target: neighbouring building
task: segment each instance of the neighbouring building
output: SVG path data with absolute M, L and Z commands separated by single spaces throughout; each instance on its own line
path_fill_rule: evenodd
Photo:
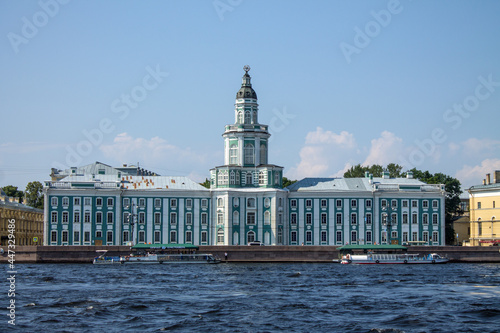
M 500 223 L 498 219 L 500 215 L 500 172 L 498 169 L 494 174 L 493 182 L 491 182 L 490 174 L 487 173 L 482 185 L 476 185 L 469 188 L 470 224 L 470 240 L 468 245 L 475 246 L 488 246 L 500 244 Z
M 8 245 L 9 235 L 9 221 L 14 220 L 14 235 L 15 245 L 43 245 L 44 223 L 44 212 L 42 209 L 38 209 L 19 203 L 18 198 L 8 197 L 0 188 L 0 244 L 3 248 Z
M 245 66 L 242 85 L 236 95 L 234 123 L 224 126 L 224 164 L 210 169 L 210 190 L 184 177 L 161 176 L 134 166 L 115 168 L 99 162 L 78 168 L 59 170 L 52 169 L 51 180 L 45 183 L 45 245 L 123 245 L 133 243 L 185 243 L 199 245 L 245 245 L 259 240 L 266 245 L 329 245 L 356 244 L 416 244 L 445 245 L 444 200 L 445 194 L 444 185 L 429 185 L 413 178 L 410 172 L 406 178 L 392 179 L 386 174 L 379 179 L 366 174 L 364 178 L 307 178 L 283 189 L 283 167 L 269 163 L 269 126 L 259 123 L 257 95 L 252 87 L 249 67 Z

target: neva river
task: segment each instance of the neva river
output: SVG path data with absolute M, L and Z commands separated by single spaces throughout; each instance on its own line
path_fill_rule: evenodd
M 16 264 L 16 327 L 7 324 L 8 317 L 4 316 L 0 331 L 31 332 L 156 332 L 164 331 L 186 332 L 500 332 L 500 264 L 392 265 L 289 264 L 249 264 L 223 263 L 218 265 L 106 265 L 96 266 L 89 264 Z M 7 305 L 8 282 L 4 279 L 2 305 Z

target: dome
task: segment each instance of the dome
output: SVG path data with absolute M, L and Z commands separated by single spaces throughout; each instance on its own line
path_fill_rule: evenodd
M 236 99 L 247 98 L 257 99 L 257 97 L 256 93 L 252 87 L 251 82 L 251 78 L 248 72 L 250 69 L 249 65 L 244 67 L 245 73 L 242 78 L 242 85 L 239 91 L 238 91 L 236 95 Z

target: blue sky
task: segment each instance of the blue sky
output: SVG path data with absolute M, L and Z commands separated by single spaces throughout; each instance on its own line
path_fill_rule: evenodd
M 97 160 L 111 165 L 136 164 L 164 175 L 184 175 L 200 182 L 209 176 L 209 168 L 223 164 L 223 126 L 234 122 L 234 97 L 240 86 L 243 66 L 250 65 L 253 86 L 259 97 L 259 122 L 270 125 L 271 137 L 269 162 L 285 167 L 285 176 L 291 178 L 340 176 L 346 168 L 356 164 L 387 164 L 393 162 L 432 172 L 442 172 L 458 178 L 465 188 L 481 182 L 486 173 L 500 170 L 500 135 L 498 129 L 500 105 L 500 1 L 296 1 L 286 0 L 264 1 L 235 0 L 177 1 L 41 1 L 0 1 L 0 108 L 2 123 L 0 134 L 0 186 L 12 184 L 23 189 L 30 180 L 48 181 L 51 167 L 84 165 Z

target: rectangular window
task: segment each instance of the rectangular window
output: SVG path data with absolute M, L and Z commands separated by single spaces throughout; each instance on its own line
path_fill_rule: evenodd
M 321 206 L 322 208 L 326 208 L 327 206 L 327 200 L 326 199 L 322 199 L 321 202 Z
M 312 215 L 311 213 L 307 213 L 306 216 L 306 223 L 307 225 L 311 225 L 312 223 Z
M 438 223 L 438 214 L 433 214 L 432 217 L 432 223 L 433 225 L 437 225 Z
M 372 206 L 372 200 L 371 199 L 367 199 L 366 202 L 366 206 L 367 208 L 371 208 Z
M 371 225 L 372 223 L 372 214 L 368 213 L 366 215 L 366 223 L 367 225 Z
M 138 232 L 138 242 L 140 243 L 144 243 L 145 241 L 145 232 L 142 230 Z
M 145 207 L 145 200 L 144 198 L 140 198 L 139 201 L 138 207 L 139 206 L 141 208 Z
M 176 225 L 177 223 L 177 213 L 173 212 L 171 212 L 170 215 L 170 224 L 172 225 Z
M 351 231 L 351 242 L 357 242 L 357 231 Z
M 381 199 L 381 206 L 382 208 L 386 208 L 387 206 L 387 200 L 383 199 L 382 201 Z
M 436 231 L 434 231 L 432 235 L 432 239 L 433 237 L 432 241 L 434 242 L 438 242 L 438 232 Z
M 398 223 L 398 217 L 396 216 L 398 216 L 396 213 L 392 213 L 391 216 L 391 222 L 394 226 L 395 225 Z
M 53 211 L 51 214 L 51 223 L 57 223 L 58 221 L 58 219 L 57 212 Z
M 404 242 L 408 242 L 408 232 L 404 231 L 406 232 L 403 232 L 403 234 L 402 241 Z
M 306 201 L 306 206 L 307 208 L 311 208 L 312 206 L 312 200 L 308 199 Z
M 336 242 L 338 243 L 342 243 L 342 233 L 341 231 L 337 231 L 336 234 Z
M 387 232 L 385 231 L 384 230 L 381 234 L 381 242 L 383 243 L 387 243 Z
M 418 201 L 416 200 L 412 200 L 412 208 L 418 208 Z
M 57 231 L 51 231 L 51 242 L 53 243 L 57 243 Z
M 69 213 L 66 211 L 65 210 L 62 214 L 62 223 L 68 223 L 69 221 Z
M 422 203 L 422 207 L 424 208 L 428 208 L 428 200 L 424 200 Z
M 129 231 L 123 231 L 123 243 L 128 242 L 129 242 Z
M 84 234 L 84 242 L 90 242 L 90 231 L 85 231 Z
M 69 198 L 67 197 L 63 197 L 62 200 L 62 206 L 66 206 L 65 207 L 69 206 Z
M 128 198 L 124 198 L 123 200 L 123 204 L 124 208 L 128 209 L 130 205 L 130 199 Z
M 187 209 L 191 209 L 192 207 L 192 199 L 186 199 L 186 207 Z
M 397 208 L 397 200 L 392 200 L 391 203 L 391 207 L 394 208 L 392 209 Z
M 436 209 L 438 208 L 438 204 L 439 204 L 438 200 L 433 200 L 432 203 L 432 207 Z
M 291 234 L 291 242 L 296 243 L 297 241 L 297 233 L 296 231 L 292 231 Z
M 427 225 L 428 223 L 428 214 L 423 214 L 422 219 L 424 225 Z
M 123 215 L 123 224 L 127 224 L 130 223 L 131 218 L 131 214 L 127 212 L 124 212 Z
M 402 202 L 402 206 L 403 208 L 407 208 L 408 206 L 408 200 L 403 200 Z
M 159 225 L 161 224 L 161 213 L 156 212 L 154 215 L 154 224 Z
M 356 208 L 357 206 L 357 200 L 355 199 L 351 199 L 351 208 Z
M 96 212 L 96 222 L 97 224 L 101 224 L 102 222 L 102 212 Z
M 141 224 L 145 224 L 145 212 L 139 212 L 138 216 L 139 220 L 138 223 Z
M 255 225 L 255 212 L 247 212 L 247 224 L 251 225 Z
M 96 206 L 101 207 L 103 205 L 103 201 L 102 198 L 96 198 Z
M 417 213 L 412 213 L 412 224 L 418 224 L 418 217 Z
M 170 243 L 176 243 L 177 241 L 177 232 L 175 231 L 171 231 L 170 234 Z
M 52 197 L 51 200 L 51 206 L 56 207 L 58 204 L 58 198 L 56 197 Z
M 154 202 L 154 207 L 156 208 L 160 208 L 161 206 L 161 199 L 156 198 Z
M 292 225 L 296 225 L 297 223 L 297 215 L 296 213 L 292 213 L 291 216 L 291 223 Z
M 481 202 L 477 202 L 477 209 L 481 209 Z
M 224 224 L 224 215 L 222 213 L 218 213 L 220 214 L 217 214 L 217 224 L 221 225 Z
M 429 232 L 425 231 L 423 233 L 423 240 L 424 242 L 428 242 L 429 240 L 428 233 Z
M 372 241 L 372 233 L 371 231 L 367 231 L 366 234 L 366 242 L 371 243 Z
M 297 201 L 296 199 L 292 199 L 290 203 L 290 204 L 292 208 L 296 208 L 297 206 Z
M 154 243 L 160 243 L 161 241 L 161 232 L 159 231 L 155 231 L 154 234 Z
M 188 225 L 192 225 L 192 213 L 187 213 L 186 216 L 186 224 Z
M 337 225 L 341 225 L 342 223 L 342 215 L 341 213 L 337 213 L 336 216 L 336 223 Z
M 336 202 L 336 206 L 337 208 L 341 208 L 342 206 L 342 200 L 341 199 L 337 199 Z
M 201 241 L 202 243 L 206 243 L 207 241 L 207 231 L 202 231 L 201 234 Z
M 114 198 L 108 198 L 107 201 L 107 206 L 109 207 L 113 207 L 114 203 Z
M 402 223 L 404 224 L 408 224 L 408 215 L 407 213 L 403 213 L 403 219 Z
M 326 231 L 322 231 L 321 234 L 321 241 L 322 243 L 326 243 L 327 241 L 327 233 Z
M 102 238 L 102 230 L 98 230 L 97 232 L 96 230 L 96 238 Z
M 418 233 L 416 232 L 412 232 L 412 241 L 418 241 Z
M 80 232 L 78 231 L 74 231 L 73 236 L 73 242 L 75 243 L 79 243 L 80 241 Z
M 392 231 L 391 233 L 391 237 L 392 239 L 396 239 L 398 238 L 398 234 L 397 231 Z
M 207 213 L 202 213 L 201 216 L 201 224 L 203 225 L 207 225 Z
M 312 233 L 311 231 L 307 231 L 306 234 L 306 241 L 307 243 L 311 243 L 312 241 Z
M 113 232 L 111 231 L 107 231 L 107 241 L 108 243 L 112 243 L 113 241 Z
M 352 225 L 356 225 L 357 223 L 357 215 L 356 213 L 352 213 L 351 216 L 351 223 Z
M 74 217 L 73 222 L 76 223 L 80 223 L 80 213 L 81 212 L 78 211 L 74 212 Z
M 170 202 L 170 207 L 174 209 L 177 207 L 177 199 L 171 199 Z
M 326 225 L 327 223 L 327 215 L 326 213 L 322 213 L 321 216 L 321 223 L 322 225 Z
M 186 231 L 186 235 L 185 239 L 186 243 L 192 243 L 192 232 L 190 231 Z
M 113 212 L 107 212 L 107 223 L 109 224 L 113 224 L 114 222 L 114 216 Z
M 66 230 L 62 231 L 62 241 L 63 243 L 67 243 L 68 241 L 68 232 L 69 231 Z
M 74 198 L 74 206 L 80 206 L 81 203 L 80 198 Z
M 207 208 L 208 202 L 208 200 L 207 199 L 203 199 L 202 198 L 201 203 L 202 208 Z

